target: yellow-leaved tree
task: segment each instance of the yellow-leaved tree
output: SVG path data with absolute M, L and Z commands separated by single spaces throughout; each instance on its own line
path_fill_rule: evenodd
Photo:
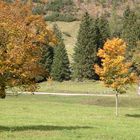
M 40 44 L 52 44 L 56 42 L 55 38 L 53 34 L 49 29 L 42 16 L 36 15 L 32 15 L 32 9 L 31 0 L 29 0 L 30 4 L 26 3 L 23 2 L 19 0 L 15 0 L 15 1 L 11 3 L 7 3 L 2 1 L 0 1 L 0 97 L 4 99 L 6 95 L 5 91 L 7 87 L 11 87 L 16 86 L 23 85 L 24 88 L 30 90 L 35 90 L 36 86 L 34 79 L 35 76 L 46 72 L 43 68 L 39 63 L 41 57 L 42 49 Z
M 94 66 L 95 70 L 95 72 L 99 75 L 100 79 L 100 80 L 104 82 L 105 86 L 113 88 L 116 94 L 116 116 L 118 116 L 118 94 L 124 93 L 126 92 L 126 88 L 128 85 L 133 83 L 137 81 L 137 77 L 136 74 L 131 71 L 130 68 L 132 64 L 131 62 L 127 62 L 126 58 L 125 60 L 126 47 L 126 43 L 121 39 L 117 38 L 114 38 L 110 40 L 107 40 L 102 49 L 99 50 L 97 55 L 101 58 L 101 62 L 102 62 L 101 66 L 96 65 Z

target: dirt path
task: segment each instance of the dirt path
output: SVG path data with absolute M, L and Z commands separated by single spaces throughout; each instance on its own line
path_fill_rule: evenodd
M 115 97 L 115 94 L 98 94 L 84 93 L 56 93 L 42 92 L 16 92 L 16 94 L 27 94 L 40 95 L 44 95 L 59 96 L 92 96 L 107 97 Z M 120 95 L 118 96 L 124 97 L 128 97 L 130 96 L 126 94 L 124 95 Z M 10 92 L 10 91 L 6 93 L 11 94 L 13 93 L 14 95 L 14 92 Z
M 23 92 L 23 94 L 28 94 L 41 95 L 47 95 L 60 96 L 100 96 L 109 97 L 113 97 L 116 95 L 112 94 L 107 94 L 109 95 L 105 94 L 94 94 L 80 93 L 54 93 L 40 92 L 32 92 L 34 93 L 28 92 Z M 123 96 L 124 97 L 128 97 L 128 95 L 119 95 L 122 97 Z

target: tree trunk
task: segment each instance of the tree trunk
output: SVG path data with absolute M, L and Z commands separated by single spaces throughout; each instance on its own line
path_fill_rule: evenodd
M 140 95 L 140 81 L 139 79 L 138 86 L 138 93 L 136 94 Z
M 4 99 L 6 97 L 5 86 L 0 85 L 0 98 Z
M 116 116 L 118 116 L 118 93 L 116 93 Z

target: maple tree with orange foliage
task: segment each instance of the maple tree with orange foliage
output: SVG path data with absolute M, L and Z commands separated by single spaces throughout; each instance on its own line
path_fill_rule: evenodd
M 116 94 L 116 106 L 118 103 L 118 93 L 122 93 L 126 92 L 126 87 L 130 84 L 134 83 L 137 81 L 137 77 L 136 74 L 130 71 L 130 68 L 132 64 L 131 62 L 127 62 L 125 58 L 126 48 L 126 44 L 122 39 L 116 38 L 111 39 L 113 40 L 107 40 L 107 41 L 104 45 L 103 49 L 101 49 L 99 50 L 97 55 L 101 58 L 102 63 L 101 66 L 96 65 L 94 66 L 95 70 L 95 72 L 99 75 L 100 79 L 100 80 L 104 82 L 105 86 L 113 88 Z M 117 112 L 116 110 L 116 114 L 117 116 Z
M 31 5 L 15 0 L 15 2 L 9 4 L 2 1 L 0 1 L 0 56 L 0 97 L 4 99 L 6 95 L 5 91 L 7 87 L 11 87 L 21 85 L 25 85 L 21 87 L 23 87 L 27 90 L 31 91 L 35 90 L 36 86 L 34 79 L 35 76 L 41 73 L 46 73 L 42 66 L 38 63 L 41 58 L 42 49 L 40 44 L 47 44 L 51 45 L 57 42 L 53 34 L 50 29 L 49 29 L 42 16 L 36 15 L 32 15 L 32 5 Z

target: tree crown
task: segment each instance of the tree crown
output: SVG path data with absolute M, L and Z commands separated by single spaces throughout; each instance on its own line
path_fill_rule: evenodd
M 102 63 L 101 66 L 96 65 L 94 66 L 95 68 L 96 73 L 100 76 L 100 78 L 105 84 L 108 87 L 114 88 L 117 92 L 122 93 L 126 91 L 126 86 L 129 84 L 136 82 L 137 79 L 136 74 L 130 71 L 130 67 L 132 64 L 131 62 L 127 62 L 125 58 L 126 48 L 126 44 L 122 39 L 116 38 L 111 39 L 113 40 L 107 40 L 105 44 L 104 45 L 103 49 L 101 49 L 98 51 L 98 55 L 101 59 Z

